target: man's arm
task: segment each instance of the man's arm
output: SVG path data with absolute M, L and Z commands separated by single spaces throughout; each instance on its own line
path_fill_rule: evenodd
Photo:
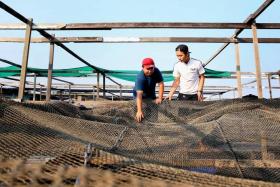
M 169 93 L 167 97 L 170 101 L 171 100 L 174 93 L 178 87 L 180 83 L 180 77 L 176 77 L 174 81 L 173 82 L 172 86 Z
M 197 96 L 198 94 L 198 101 L 203 101 L 203 90 L 204 86 L 205 78 L 204 74 L 200 74 L 202 75 L 199 75 L 199 82 Z
M 157 99 L 156 100 L 156 104 L 160 104 L 161 103 L 163 99 L 164 87 L 164 82 L 163 81 L 157 84 L 159 84 L 159 94 Z
M 141 122 L 144 117 L 144 115 L 142 109 L 142 99 L 143 91 L 138 91 L 136 92 L 137 94 L 136 100 L 137 106 L 137 110 L 136 117 L 135 117 L 137 121 L 137 122 Z

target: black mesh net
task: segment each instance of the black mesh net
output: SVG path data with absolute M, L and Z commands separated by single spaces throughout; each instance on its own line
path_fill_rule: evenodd
M 0 99 L 0 155 L 3 163 L 15 163 L 0 169 L 0 185 L 8 185 L 17 181 L 23 185 L 35 184 L 39 185 L 61 183 L 65 185 L 74 185 L 80 178 L 81 184 L 93 185 L 97 183 L 102 183 L 105 169 L 115 185 L 130 185 L 134 183 L 138 185 L 153 184 L 160 186 L 173 185 L 208 185 L 213 186 L 242 185 L 255 186 L 279 185 L 280 179 L 280 142 L 280 100 L 243 100 L 232 100 L 201 102 L 189 101 L 165 101 L 161 104 L 157 105 L 150 101 L 144 102 L 144 113 L 145 117 L 142 123 L 136 123 L 134 118 L 136 107 L 134 101 L 124 102 L 114 102 L 96 107 L 90 110 L 81 110 L 77 107 L 63 102 L 57 102 L 45 104 L 19 103 Z M 84 168 L 85 162 L 85 145 L 93 145 L 88 161 L 86 169 Z M 28 176 L 28 167 L 41 165 L 36 171 L 40 171 L 34 179 L 34 175 Z M 19 176 L 24 174 L 25 180 L 19 180 Z M 97 177 L 93 180 L 89 177 L 91 173 Z M 67 176 L 67 171 L 73 171 L 73 167 L 77 169 Z M 44 176 L 53 176 L 44 180 Z M 15 174 L 14 170 L 22 171 Z M 22 170 L 14 168 L 27 168 Z M 79 178 L 80 173 L 85 174 Z

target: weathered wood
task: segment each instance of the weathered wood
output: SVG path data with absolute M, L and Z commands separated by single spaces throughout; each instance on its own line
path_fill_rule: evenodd
M 258 94 L 258 98 L 261 99 L 263 98 L 262 86 L 261 75 L 261 71 L 260 60 L 259 53 L 258 42 L 257 33 L 257 29 L 255 24 L 252 24 L 252 30 L 254 45 L 253 43 L 254 47 L 254 54 L 255 60 L 256 72 L 257 88 Z
M 53 80 L 55 80 L 66 83 L 72 85 L 73 85 L 75 84 L 69 81 L 63 80 L 58 78 L 52 77 Z
M 75 53 L 67 47 L 57 40 L 51 35 L 44 30 L 38 30 L 39 33 L 46 38 L 53 42 L 55 42 L 55 44 L 59 46 L 70 54 L 74 57 L 90 67 L 91 67 L 97 71 L 103 73 L 96 67 L 92 65 L 88 62 Z M 23 22 L 27 24 L 29 23 L 29 20 L 22 15 L 17 12 L 10 7 L 5 4 L 1 1 L 0 2 L 0 8 L 4 9 L 6 11 L 12 15 L 19 19 Z M 36 26 L 35 24 L 31 23 L 30 27 L 34 26 L 32 25 Z
M 67 24 L 61 23 L 51 24 L 39 24 L 33 25 L 32 30 L 100 30 L 123 29 L 147 29 L 151 28 L 155 29 L 160 28 L 164 28 L 187 29 L 249 29 L 251 28 L 250 24 L 244 23 L 223 23 L 191 22 L 123 22 L 115 23 L 110 22 L 106 23 L 73 23 Z M 24 24 L 0 24 L 0 30 L 24 30 L 25 28 Z M 256 26 L 260 29 L 280 29 L 280 23 L 256 23 Z
M 249 15 L 245 21 L 242 23 L 250 24 L 268 7 L 275 1 L 273 0 L 266 0 L 254 13 Z M 204 64 L 207 65 L 219 55 L 229 44 L 230 43 L 226 43 L 219 49 L 218 49 L 214 55 L 207 60 Z M 236 29 L 234 33 L 231 37 L 231 38 L 235 38 L 245 29 Z
M 272 95 L 271 82 L 271 76 L 269 73 L 267 76 L 268 80 L 269 90 L 270 99 L 272 99 Z
M 97 99 L 99 99 L 100 85 L 100 73 L 97 72 Z
M 26 77 L 28 63 L 29 53 L 30 44 L 32 29 L 32 24 L 33 20 L 31 18 L 26 26 L 25 41 L 23 53 L 22 64 L 21 71 L 20 82 L 18 94 L 18 100 L 21 101 L 23 100 L 24 96 L 25 87 Z
M 52 75 L 53 68 L 54 52 L 54 44 L 52 41 L 50 44 L 49 60 L 48 73 L 47 86 L 46 101 L 49 102 L 51 97 L 51 93 L 52 79 L 53 78 Z
M 234 168 L 238 167 L 236 161 L 232 159 L 189 159 L 184 165 L 188 166 L 189 167 L 206 167 L 225 168 Z M 242 168 L 280 168 L 280 161 L 278 160 L 251 160 L 239 159 L 238 161 L 238 165 Z
M 37 100 L 36 99 L 36 84 L 37 78 L 35 72 L 34 75 L 34 79 L 33 92 L 33 101 Z
M 237 86 L 238 98 L 242 98 L 242 90 L 241 75 L 240 70 L 241 72 L 240 63 L 240 52 L 239 45 L 237 42 L 235 45 L 236 64 L 236 68 L 237 82 Z
M 72 100 L 71 95 L 71 84 L 67 85 L 69 86 L 68 91 L 69 103 L 71 103 L 71 98 Z
M 52 41 L 52 42 L 57 43 L 112 43 L 146 43 L 151 42 L 149 43 L 166 42 L 178 42 L 199 43 L 253 43 L 253 39 L 251 38 L 229 38 L 207 37 L 109 37 L 111 38 L 105 37 L 56 37 L 56 41 Z M 22 43 L 26 40 L 23 38 L 13 37 L 2 37 L 1 39 L 0 37 L 0 42 L 11 42 Z M 280 38 L 259 38 L 259 43 L 280 43 Z M 31 39 L 31 43 L 50 43 L 51 41 L 50 40 L 43 37 L 38 37 L 40 38 L 33 38 Z
M 106 79 L 106 78 L 104 74 L 103 75 L 103 98 L 106 98 L 106 81 L 105 83 Z

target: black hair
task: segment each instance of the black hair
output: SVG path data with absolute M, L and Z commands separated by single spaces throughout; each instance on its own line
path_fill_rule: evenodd
M 190 53 L 187 45 L 181 44 L 182 45 L 178 45 L 175 50 L 176 51 L 180 51 L 184 53 L 185 54 L 186 54 Z

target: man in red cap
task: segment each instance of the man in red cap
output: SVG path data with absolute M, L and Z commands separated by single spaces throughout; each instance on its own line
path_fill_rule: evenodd
M 144 58 L 142 62 L 142 69 L 140 73 L 137 76 L 134 89 L 133 92 L 134 97 L 136 98 L 137 108 L 136 118 L 137 122 L 141 122 L 144 117 L 142 106 L 143 99 L 150 99 L 154 100 L 156 104 L 160 104 L 162 102 L 164 89 L 163 77 L 159 69 L 155 67 L 155 66 L 154 62 L 152 58 Z M 157 83 L 159 86 L 159 94 L 158 98 L 156 98 L 155 89 Z

